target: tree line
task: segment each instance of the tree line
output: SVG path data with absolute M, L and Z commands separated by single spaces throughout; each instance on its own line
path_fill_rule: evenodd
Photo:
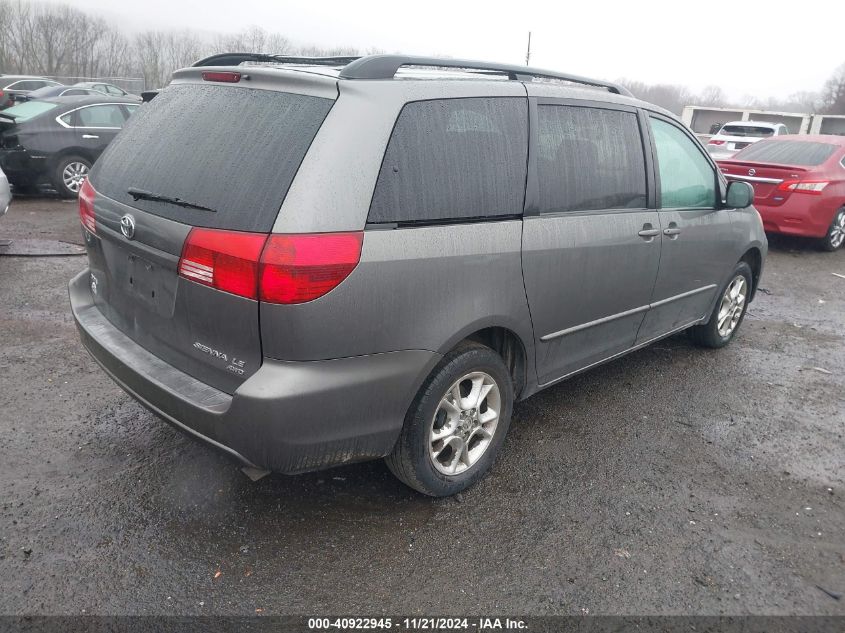
M 149 30 L 133 35 L 128 35 L 105 20 L 68 5 L 45 4 L 20 0 L 0 0 L 0 74 L 28 74 L 52 77 L 126 77 L 143 78 L 147 88 L 157 88 L 168 84 L 172 71 L 188 66 L 199 59 L 215 53 L 241 51 L 313 56 L 357 55 L 361 53 L 357 48 L 343 46 L 334 47 L 298 46 L 280 33 L 269 32 L 259 27 L 251 27 L 238 33 L 206 36 L 190 30 L 172 31 Z
M 283 34 L 253 26 L 238 33 L 206 36 L 190 30 L 172 31 L 151 30 L 130 36 L 104 19 L 67 5 L 45 4 L 23 0 L 0 0 L 0 74 L 30 74 L 54 77 L 142 77 L 147 88 L 157 88 L 168 84 L 172 72 L 209 55 L 222 52 L 243 51 L 311 56 L 357 55 L 363 52 L 353 47 L 326 47 L 296 45 Z M 633 80 L 618 80 L 636 96 L 680 115 L 685 105 L 752 108 L 787 111 L 845 114 L 845 62 L 818 92 L 798 92 L 785 99 L 762 99 L 748 95 L 738 102 L 729 101 L 719 86 L 710 86 L 698 95 L 681 85 L 663 84 L 652 85 Z M 363 53 L 381 52 L 371 49 Z

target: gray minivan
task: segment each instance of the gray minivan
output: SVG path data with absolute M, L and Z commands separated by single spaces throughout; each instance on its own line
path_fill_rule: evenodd
M 95 165 L 79 196 L 90 267 L 70 281 L 71 306 L 84 344 L 103 369 L 132 396 L 171 424 L 255 467 L 289 474 L 381 457 L 402 481 L 427 495 L 450 495 L 477 481 L 491 466 L 508 430 L 514 403 L 580 372 L 685 329 L 698 344 L 721 348 L 735 336 L 760 279 L 768 244 L 747 183 L 726 183 L 702 145 L 671 113 L 633 98 L 622 86 L 553 72 L 478 62 L 382 55 L 359 58 L 308 59 L 227 53 L 175 73 L 172 83 L 133 117 Z

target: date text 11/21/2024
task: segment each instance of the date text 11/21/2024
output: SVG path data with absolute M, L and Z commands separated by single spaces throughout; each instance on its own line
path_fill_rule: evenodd
M 527 624 L 524 620 L 518 619 L 492 617 L 468 618 L 426 617 L 400 618 L 359 618 L 309 618 L 307 627 L 311 630 L 354 630 L 379 629 L 384 630 L 397 629 L 403 631 L 430 630 L 477 630 L 481 631 L 496 630 L 522 630 L 527 629 Z

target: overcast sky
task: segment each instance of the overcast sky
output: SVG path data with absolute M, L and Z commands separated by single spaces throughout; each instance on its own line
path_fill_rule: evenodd
M 428 55 L 436 54 L 524 64 L 528 30 L 533 31 L 531 65 L 612 80 L 625 77 L 652 83 L 678 83 L 698 91 L 710 84 L 720 85 L 730 97 L 784 97 L 794 92 L 818 90 L 844 58 L 845 0 L 825 0 L 795 4 L 796 10 L 776 1 L 744 0 L 678 0 L 674 2 L 599 0 L 544 2 L 532 0 L 493 1 L 311 0 L 139 0 L 73 0 L 73 6 L 100 14 L 127 30 L 192 28 L 203 31 L 230 32 L 254 25 L 282 33 L 298 44 L 342 45 Z

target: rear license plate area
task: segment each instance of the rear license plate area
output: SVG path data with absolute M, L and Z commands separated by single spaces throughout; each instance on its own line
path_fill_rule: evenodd
M 736 150 L 742 149 L 748 146 L 750 144 L 746 142 L 739 142 L 734 144 L 734 149 L 738 149 Z
M 155 309 L 161 301 L 161 290 L 156 267 L 152 262 L 131 253 L 127 258 L 126 277 L 124 287 L 127 293 L 131 295 L 139 301 L 146 304 Z

